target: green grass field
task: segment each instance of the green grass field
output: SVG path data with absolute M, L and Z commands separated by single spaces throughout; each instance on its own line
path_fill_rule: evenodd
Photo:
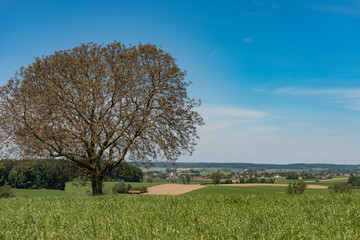
M 290 179 L 280 178 L 276 178 L 275 181 L 276 184 L 286 184 L 294 182 L 304 181 L 308 184 L 312 184 L 321 185 L 330 186 L 334 184 L 341 183 L 347 183 L 348 180 L 346 179 L 337 179 L 335 178 L 330 181 L 325 181 L 319 180 L 321 181 L 317 182 L 314 180 L 310 180 L 304 179 L 306 180 L 296 179 Z
M 229 185 L 225 185 L 215 186 L 211 184 L 205 188 L 199 189 L 194 191 L 186 194 L 192 195 L 201 194 L 250 194 L 273 193 L 285 193 L 286 187 L 273 186 L 270 184 L 267 186 L 256 186 L 236 187 Z M 66 184 L 65 191 L 54 190 L 32 189 L 12 189 L 16 196 L 84 196 L 89 196 L 91 192 L 91 187 L 89 183 L 86 186 L 76 185 L 70 182 Z M 149 187 L 167 183 L 182 184 L 178 181 L 176 182 L 172 182 L 169 180 L 164 180 L 158 179 L 152 183 L 142 182 L 130 182 L 125 185 L 130 184 L 134 187 L 143 186 Z M 329 190 L 315 189 L 306 189 L 305 194 L 320 194 L 329 193 Z M 323 185 L 327 186 L 331 186 L 336 183 L 344 183 L 348 180 L 337 180 L 329 182 L 307 183 L 310 184 Z M 114 186 L 115 182 L 104 182 L 104 192 L 111 192 L 112 187 Z M 209 180 L 192 180 L 190 184 L 199 184 L 203 182 L 209 182 Z M 294 182 L 294 181 L 284 181 L 280 183 L 285 183 Z M 359 190 L 357 189 L 353 192 L 358 192 Z
M 136 195 L 122 195 L 94 197 L 85 196 L 81 197 L 62 196 L 34 197 L 19 197 L 11 199 L 0 199 L 0 239 L 360 239 L 360 213 L 358 209 L 360 202 L 360 194 L 345 195 L 317 194 L 292 196 L 281 194 L 200 194 L 198 195 L 162 196 Z
M 65 191 L 56 190 L 34 189 L 13 189 L 14 194 L 17 196 L 71 196 L 75 196 L 73 197 L 82 196 L 90 196 L 90 193 L 92 193 L 91 187 L 89 182 L 86 186 L 79 185 L 79 184 L 75 185 L 71 182 L 67 182 L 69 183 L 66 183 Z M 149 187 L 158 185 L 162 184 L 161 182 L 145 183 L 147 182 L 140 183 L 142 182 L 128 182 L 130 183 L 126 183 L 126 185 L 130 184 L 134 187 L 143 186 Z M 115 182 L 105 182 L 104 185 L 104 192 L 109 191 L 111 191 L 112 187 L 117 183 Z
M 331 186 L 335 184 L 339 184 L 346 183 L 348 182 L 347 178 L 346 180 L 344 179 L 341 179 L 337 180 L 328 181 L 312 182 L 307 184 L 322 185 L 327 186 Z
M 205 188 L 203 188 L 187 193 L 187 195 L 212 194 L 210 195 L 219 194 L 265 194 L 263 193 L 272 194 L 285 194 L 286 188 L 287 187 L 277 186 L 272 186 L 270 183 L 269 186 L 248 186 L 244 187 L 240 186 L 239 187 L 229 186 L 209 186 Z M 328 194 L 330 190 L 324 189 L 306 189 L 304 194 Z
M 218 186 L 211 185 L 179 196 L 121 195 L 110 195 L 95 197 L 88 195 L 91 191 L 90 185 L 84 186 L 78 186 L 67 182 L 66 191 L 25 189 L 13 189 L 17 197 L 10 199 L 0 199 L 0 239 L 182 239 L 356 239 L 360 237 L 360 213 L 358 209 L 360 202 L 360 190 L 354 190 L 352 195 L 337 195 L 326 189 L 306 189 L 304 195 L 293 196 L 284 194 L 286 187 L 276 186 L 245 186 L 239 187 L 222 185 Z M 149 187 L 169 182 L 157 182 L 149 183 L 126 183 L 136 187 L 142 185 Z M 105 182 L 104 189 L 111 189 L 115 182 Z M 322 182 L 330 185 L 334 182 Z M 345 180 L 337 180 L 336 184 Z

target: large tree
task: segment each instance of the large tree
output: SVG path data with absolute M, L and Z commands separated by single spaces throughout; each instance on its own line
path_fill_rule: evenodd
M 6 85 L 0 88 L 0 130 L 3 152 L 19 153 L 22 158 L 46 157 L 65 158 L 71 160 L 84 169 L 91 182 L 94 196 L 102 194 L 102 183 L 105 176 L 122 161 L 149 162 L 155 160 L 175 161 L 181 154 L 193 152 L 197 135 L 197 126 L 202 125 L 203 121 L 199 114 L 193 109 L 201 103 L 187 96 L 187 87 L 191 83 L 185 80 L 186 73 L 177 66 L 175 59 L 153 44 L 142 44 L 128 47 L 118 42 L 106 45 L 100 45 L 93 43 L 83 44 L 70 50 L 56 51 L 53 55 L 36 58 L 34 62 L 27 67 L 22 67 Z

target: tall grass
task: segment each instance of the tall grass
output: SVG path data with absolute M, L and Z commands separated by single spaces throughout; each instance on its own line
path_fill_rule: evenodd
M 312 195 L 290 196 L 279 194 L 262 194 L 258 195 L 202 195 L 162 196 L 124 195 L 93 197 L 72 197 L 68 196 L 58 197 L 19 197 L 11 199 L 0 199 L 0 239 L 360 239 L 360 233 L 360 198 L 359 194 L 347 195 Z

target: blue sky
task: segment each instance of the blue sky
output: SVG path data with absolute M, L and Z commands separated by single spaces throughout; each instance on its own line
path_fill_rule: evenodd
M 16 70 L 33 62 L 34 57 L 51 54 L 56 50 L 69 49 L 86 42 L 109 43 L 116 40 L 126 44 L 151 43 L 159 45 L 177 59 L 178 66 L 188 71 L 187 79 L 194 83 L 189 90 L 190 97 L 201 98 L 203 105 L 198 109 L 207 123 L 199 129 L 200 139 L 194 155 L 181 157 L 178 161 L 209 162 L 298 163 L 335 163 L 360 164 L 360 154 L 360 37 L 360 1 L 303 0 L 283 1 L 252 0 L 234 1 L 74 1 L 63 0 L 33 1 L 0 0 L 0 85 L 4 85 Z

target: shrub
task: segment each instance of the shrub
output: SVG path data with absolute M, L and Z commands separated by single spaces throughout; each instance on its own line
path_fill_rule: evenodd
M 186 177 L 183 175 L 181 178 L 183 184 L 186 184 Z
M 256 178 L 250 178 L 246 180 L 246 183 L 257 183 L 260 181 Z
M 231 179 L 226 179 L 225 182 L 225 184 L 232 184 L 233 183 Z
M 244 178 L 240 178 L 239 182 L 241 183 L 245 183 L 245 182 Z
M 0 198 L 7 198 L 14 197 L 14 195 L 12 191 L 11 186 L 7 185 L 3 185 L 5 186 L 0 187 Z
M 113 191 L 109 186 L 105 186 L 103 189 L 103 195 L 109 195 L 113 193 Z
M 186 183 L 189 184 L 190 184 L 191 178 L 190 174 L 186 174 L 185 179 L 186 177 Z
M 275 179 L 274 178 L 270 178 L 269 180 L 268 178 L 268 183 L 272 183 L 272 185 L 275 181 Z
M 360 177 L 354 176 L 350 176 L 348 180 L 348 184 L 351 184 L 353 187 L 358 188 L 360 187 Z
M 119 181 L 121 182 L 115 184 L 112 190 L 114 194 L 121 193 L 125 193 L 126 191 L 125 183 L 124 180 Z
M 126 192 L 133 190 L 133 189 L 131 184 L 128 184 L 125 191 Z
M 286 190 L 286 194 L 303 194 L 304 191 L 306 187 L 306 182 L 305 184 L 302 180 L 301 182 L 291 183 L 290 182 Z
M 295 173 L 290 173 L 286 174 L 286 179 L 299 179 L 299 176 Z
M 336 184 L 333 186 L 329 187 L 333 193 L 344 193 L 351 194 L 352 190 L 352 188 L 353 188 L 351 184 L 347 184 L 343 183 L 345 184 Z
M 140 186 L 136 189 L 140 191 L 140 193 L 146 193 L 147 191 L 147 187 L 145 186 Z

